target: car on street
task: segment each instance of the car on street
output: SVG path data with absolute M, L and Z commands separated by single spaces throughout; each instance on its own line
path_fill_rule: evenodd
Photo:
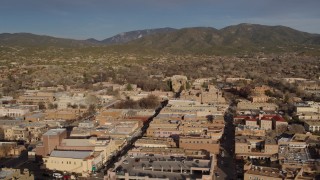
M 123 163 L 124 164 L 129 164 L 128 160 L 124 160 Z
M 59 173 L 53 173 L 53 177 L 56 178 L 63 178 L 63 175 Z

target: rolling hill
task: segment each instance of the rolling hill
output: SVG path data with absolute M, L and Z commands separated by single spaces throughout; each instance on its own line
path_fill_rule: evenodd
M 96 45 L 96 43 L 93 43 L 89 41 L 76 40 L 70 39 L 51 37 L 52 36 L 39 35 L 28 33 L 4 33 L 0 34 L 0 45 L 5 46 L 10 46 L 31 47 L 62 47 L 60 48 L 67 47 L 79 47 Z
M 145 30 L 133 31 L 122 33 L 107 39 L 100 41 L 94 39 L 82 40 L 78 40 L 58 38 L 47 36 L 43 36 L 26 33 L 7 34 L 9 33 L 0 34 L 0 46 L 7 46 L 40 47 L 74 48 L 83 47 L 93 47 L 98 46 L 103 49 L 120 52 L 141 53 L 175 53 L 179 54 L 183 53 L 198 54 L 210 54 L 225 55 L 246 52 L 290 52 L 303 51 L 307 48 L 311 49 L 318 50 L 320 45 L 320 35 L 303 32 L 284 26 L 270 26 L 254 24 L 240 24 L 238 25 L 229 26 L 219 30 L 211 27 L 198 27 L 178 29 L 168 28 L 151 29 Z
M 170 28 L 166 27 L 168 28 L 147 29 L 143 30 L 132 31 L 121 33 L 109 38 L 99 41 L 103 44 L 122 44 L 138 39 L 149 35 L 158 34 L 164 34 L 170 32 L 176 31 L 176 29 Z
M 212 28 L 205 28 L 201 27 L 195 28 L 186 28 L 164 34 L 154 34 L 128 43 L 128 45 L 134 46 L 138 48 L 148 48 L 170 52 L 195 53 L 211 53 L 215 54 L 220 52 L 231 53 L 242 51 L 252 51 L 256 52 L 261 50 L 268 51 L 277 51 L 279 50 L 284 51 L 286 50 L 291 51 L 307 45 L 314 46 L 319 46 L 320 35 L 316 34 L 312 34 L 295 30 L 284 26 L 268 26 L 253 24 L 238 24 L 240 25 L 230 26 L 219 30 Z

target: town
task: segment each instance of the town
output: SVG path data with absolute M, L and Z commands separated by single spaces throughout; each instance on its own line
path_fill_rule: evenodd
M 124 179 L 202 179 L 206 180 L 225 179 L 318 179 L 320 174 L 320 103 L 318 102 L 320 91 L 320 81 L 303 78 L 280 78 L 266 84 L 256 83 L 252 79 L 240 77 L 202 78 L 193 79 L 183 75 L 175 75 L 168 77 L 153 75 L 149 78 L 156 78 L 167 86 L 167 90 L 147 90 L 140 85 L 128 83 L 118 83 L 97 77 L 98 81 L 89 88 L 64 85 L 44 85 L 32 90 L 25 90 L 12 94 L 8 91 L 0 95 L 0 179 L 103 179 L 107 180 Z

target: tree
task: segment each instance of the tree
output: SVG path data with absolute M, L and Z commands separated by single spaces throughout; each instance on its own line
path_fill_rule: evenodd
M 91 104 L 88 109 L 88 113 L 91 114 L 95 114 L 96 112 L 96 106 L 93 104 Z
M 244 87 L 239 90 L 239 95 L 244 98 L 247 98 L 251 95 L 252 91 L 250 87 L 248 86 Z
M 172 81 L 170 80 L 167 81 L 167 86 L 168 86 L 170 91 L 172 91 Z
M 95 104 L 99 103 L 99 99 L 94 95 L 88 95 L 86 98 L 86 102 L 89 104 Z
M 191 87 L 190 82 L 188 80 L 186 83 L 186 88 L 188 91 Z
M 40 110 L 45 110 L 46 108 L 45 104 L 43 102 L 39 102 L 38 105 Z
M 128 91 L 132 91 L 133 89 L 131 84 L 129 82 L 126 87 L 127 92 Z
M 201 86 L 206 89 L 208 88 L 208 83 L 207 82 L 203 82 Z
M 149 95 L 145 98 L 140 99 L 138 103 L 140 107 L 141 108 L 145 109 L 156 108 L 158 105 L 159 107 L 159 100 L 157 96 L 153 95 Z
M 0 156 L 3 155 L 4 157 L 9 155 L 10 150 L 11 152 L 12 147 L 13 146 L 9 144 L 5 144 L 1 146 L 0 147 Z
M 48 109 L 57 109 L 58 105 L 57 104 L 49 103 L 48 105 Z
M 277 126 L 276 129 L 277 135 L 280 135 L 287 131 L 288 127 L 286 124 L 281 124 Z
M 304 126 L 297 124 L 293 124 L 288 127 L 289 133 L 294 134 L 298 133 L 301 134 L 305 133 L 305 129 Z

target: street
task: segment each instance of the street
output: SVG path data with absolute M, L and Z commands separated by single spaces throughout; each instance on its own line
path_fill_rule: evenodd
M 235 128 L 233 124 L 233 118 L 232 113 L 228 111 L 225 115 L 224 119 L 225 121 L 225 129 L 224 134 L 221 141 L 221 153 L 217 156 L 218 160 L 218 168 L 216 171 L 216 179 L 221 180 L 228 179 L 232 180 L 236 179 L 236 172 L 235 168 L 236 168 L 234 156 L 235 148 Z

